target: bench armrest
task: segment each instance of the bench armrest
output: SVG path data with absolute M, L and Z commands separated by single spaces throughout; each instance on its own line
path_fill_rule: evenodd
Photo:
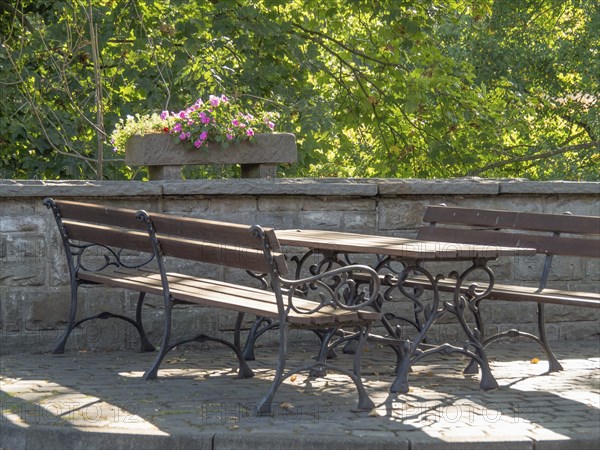
M 297 313 L 310 314 L 326 308 L 349 310 L 358 310 L 374 305 L 379 296 L 380 280 L 376 271 L 367 265 L 348 265 L 323 272 L 310 277 L 294 280 L 290 280 L 279 277 L 282 289 L 287 293 L 288 307 Z M 311 293 L 317 293 L 318 301 L 313 300 L 314 306 L 311 310 L 306 308 L 306 302 L 302 302 L 302 308 L 294 304 L 294 298 L 308 298 Z M 362 281 L 358 284 L 352 276 L 356 273 L 361 273 Z

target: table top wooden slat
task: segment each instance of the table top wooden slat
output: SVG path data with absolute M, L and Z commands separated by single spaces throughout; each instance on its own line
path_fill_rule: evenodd
M 304 247 L 319 251 L 334 251 L 340 253 L 357 253 L 380 254 L 409 259 L 430 260 L 452 260 L 480 258 L 496 258 L 502 256 L 523 256 L 535 254 L 535 249 L 486 245 L 465 244 L 445 242 L 427 241 L 388 236 L 382 236 L 323 230 L 309 230 L 290 229 L 286 230 L 276 230 L 276 235 L 281 245 L 287 245 Z

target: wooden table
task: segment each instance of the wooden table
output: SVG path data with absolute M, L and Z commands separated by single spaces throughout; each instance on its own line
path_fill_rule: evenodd
M 384 318 L 383 323 L 388 333 L 386 340 L 394 349 L 398 357 L 395 380 L 390 388 L 390 392 L 408 392 L 408 374 L 412 365 L 419 360 L 434 353 L 450 354 L 455 353 L 467 355 L 479 364 L 482 374 L 480 385 L 483 390 L 496 389 L 498 385 L 491 372 L 481 340 L 481 332 L 469 324 L 465 318 L 465 310 L 474 311 L 491 290 L 494 284 L 494 275 L 487 263 L 500 257 L 532 255 L 536 250 L 529 248 L 503 247 L 416 240 L 396 237 L 369 235 L 334 231 L 293 229 L 275 231 L 281 245 L 301 247 L 308 249 L 303 258 L 295 258 L 298 275 L 310 255 L 321 254 L 321 261 L 310 269 L 315 272 L 330 264 L 343 265 L 350 262 L 349 254 L 369 254 L 378 255 L 375 269 L 380 273 L 387 272 L 386 282 L 414 302 L 415 317 L 420 312 L 424 315 L 424 323 L 408 321 L 416 326 L 418 332 L 413 340 L 404 339 L 400 330 Z M 421 345 L 426 341 L 427 333 L 440 317 L 448 313 L 455 315 L 467 338 L 462 348 L 446 343 L 426 348 Z M 432 273 L 424 266 L 424 262 L 441 261 L 451 262 L 470 261 L 470 266 L 464 271 L 453 270 L 445 275 Z M 433 293 L 430 305 L 424 306 L 419 294 L 408 286 L 415 277 L 426 281 Z M 442 280 L 445 285 L 451 280 L 453 287 L 450 301 L 441 301 L 439 287 Z M 471 284 L 466 280 L 476 272 L 486 278 L 484 284 Z M 392 263 L 401 264 L 402 270 L 391 269 Z M 379 307 L 385 312 L 385 303 L 383 296 Z

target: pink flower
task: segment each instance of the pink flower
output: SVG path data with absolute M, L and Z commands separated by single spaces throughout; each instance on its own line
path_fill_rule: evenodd
M 204 143 L 204 141 L 200 139 L 197 139 L 194 143 L 193 145 L 197 148 L 200 148 Z
M 247 132 L 246 130 L 246 135 L 250 137 L 254 136 L 254 130 L 253 132 L 252 128 L 248 128 Z
M 268 127 L 272 130 L 274 130 L 275 126 L 275 124 L 273 122 L 269 121 L 267 123 Z
M 173 127 L 173 131 L 174 133 L 178 133 L 182 131 L 182 125 L 180 123 L 176 123 Z
M 201 122 L 204 124 L 208 124 L 211 122 L 211 118 L 208 116 L 203 112 L 201 112 L 200 115 Z
M 229 133 L 226 134 L 226 139 L 229 141 L 233 140 L 233 135 Z
M 240 126 L 240 122 L 236 119 L 233 119 L 235 120 L 231 120 L 233 121 L 231 122 L 234 127 L 236 127 Z
M 200 134 L 199 139 L 200 139 L 204 141 L 205 140 L 208 138 L 208 132 L 206 131 L 204 131 Z
M 162 111 L 160 115 L 160 117 L 162 120 L 166 120 L 169 116 L 169 112 L 167 111 Z
M 209 103 L 214 107 L 218 107 L 221 101 L 221 99 L 220 98 L 213 95 L 210 95 L 209 98 Z
M 191 135 L 191 133 L 189 132 L 183 132 L 179 135 L 179 139 L 182 140 L 188 139 Z

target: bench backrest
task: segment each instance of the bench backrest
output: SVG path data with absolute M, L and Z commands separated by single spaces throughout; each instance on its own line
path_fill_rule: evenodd
M 474 209 L 442 206 L 428 206 L 422 220 L 430 225 L 419 228 L 417 239 L 501 246 L 536 248 L 537 253 L 549 255 L 558 255 L 600 258 L 600 217 L 563 214 L 553 214 Z
M 263 250 L 261 238 L 252 233 L 250 226 L 231 223 L 181 217 L 165 214 L 149 213 L 163 255 L 238 268 L 255 272 L 269 273 L 271 266 Z M 58 215 L 57 220 L 63 239 L 104 245 L 113 248 L 128 249 L 150 253 L 154 253 L 147 225 L 137 218 L 138 211 L 130 209 L 108 207 L 101 205 L 62 200 L 56 201 L 47 198 L 44 203 L 53 208 Z M 281 275 L 287 273 L 286 263 L 273 230 L 266 228 L 264 232 L 265 238 L 272 251 L 273 263 Z

